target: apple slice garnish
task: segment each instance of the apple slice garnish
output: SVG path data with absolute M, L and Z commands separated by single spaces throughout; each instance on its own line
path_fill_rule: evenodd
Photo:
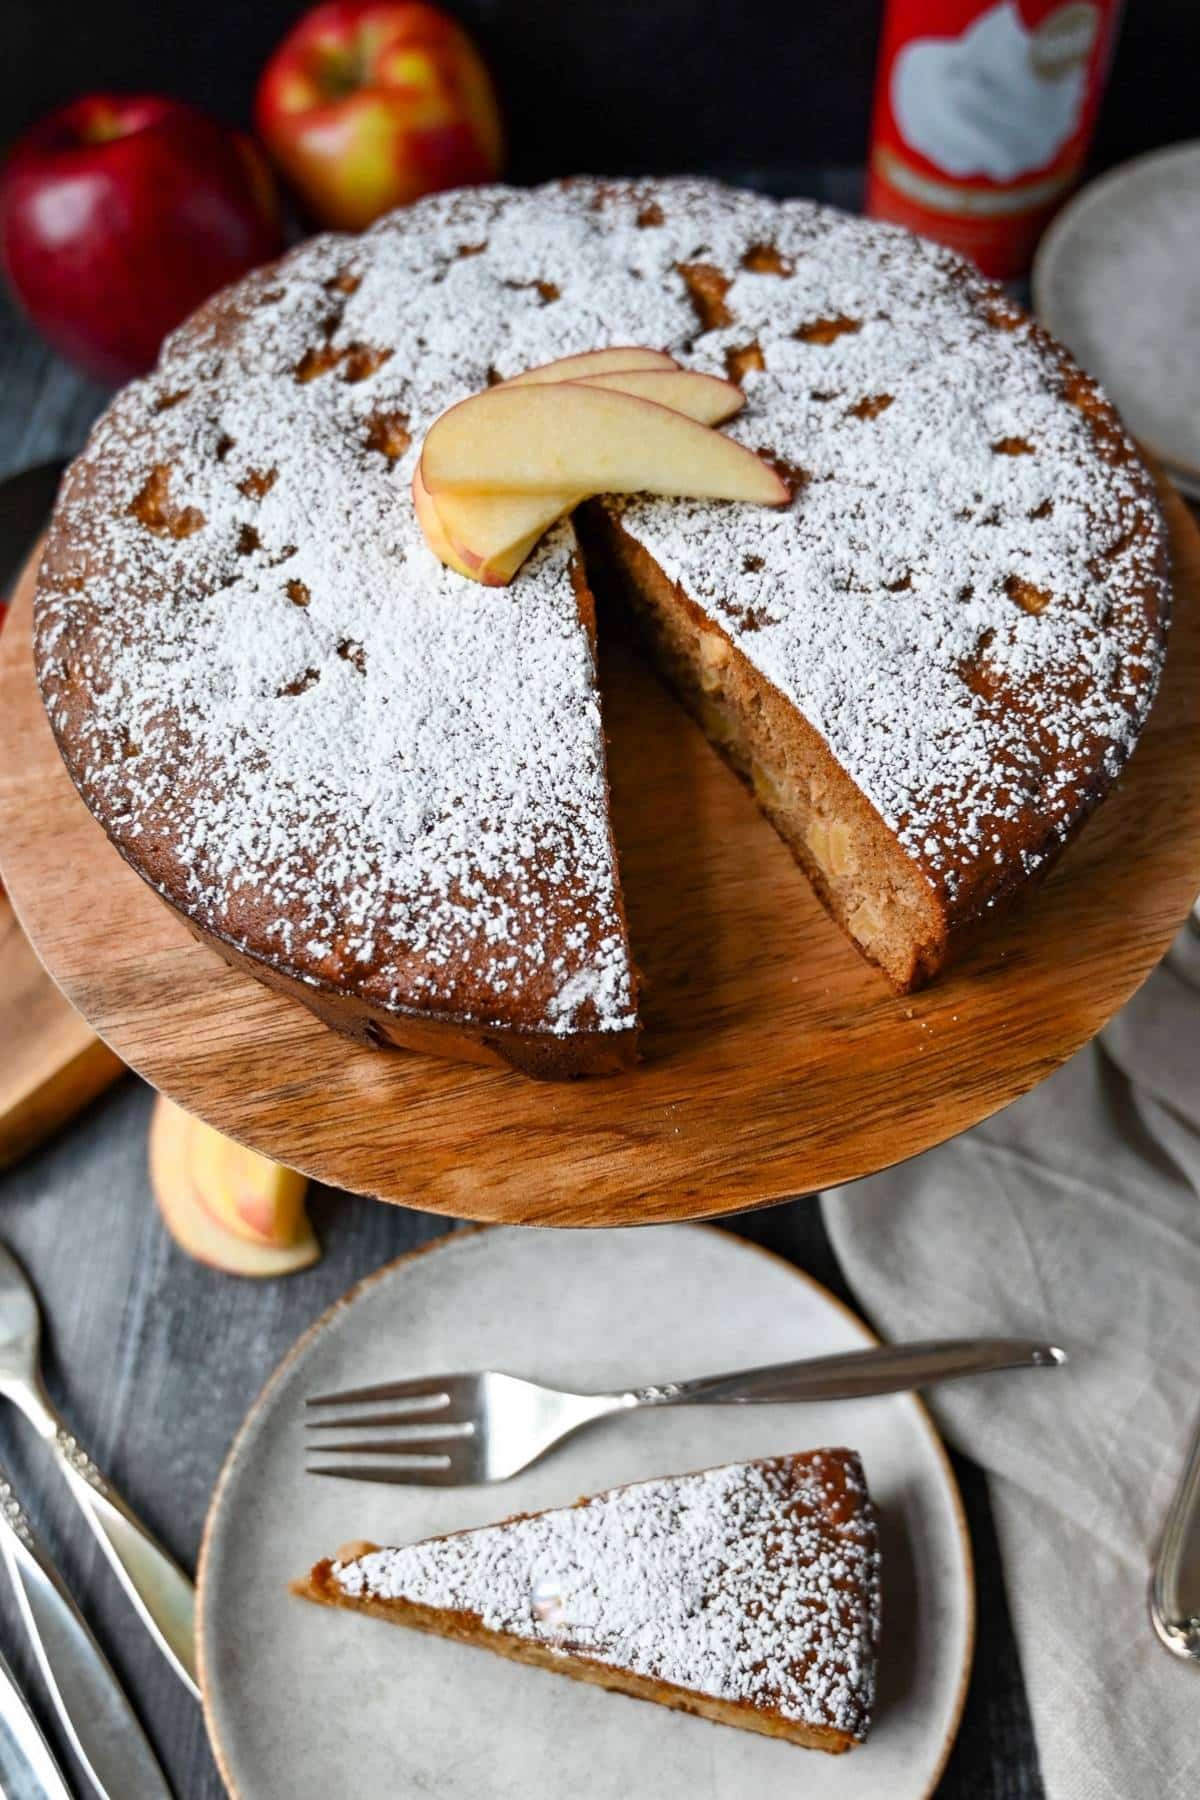
M 632 394 L 580 382 L 491 387 L 450 408 L 435 421 L 424 441 L 420 466 L 424 487 L 439 505 L 442 494 L 648 493 L 779 506 L 791 500 L 789 489 L 775 470 L 742 445 L 664 405 Z
M 507 586 L 547 531 L 588 496 L 562 493 L 537 495 L 485 495 L 475 496 L 443 495 L 437 507 L 439 529 L 450 548 L 451 566 L 488 586 Z M 447 524 L 441 508 L 446 507 L 452 523 Z
M 716 425 L 735 415 L 745 405 L 745 395 L 737 385 L 720 377 L 673 367 L 659 368 L 631 368 L 571 377 L 571 385 L 602 388 L 653 401 L 703 425 Z
M 576 353 L 527 370 L 496 385 L 507 387 L 542 384 L 593 377 L 619 371 L 639 369 L 675 369 L 679 366 L 668 353 L 637 346 L 612 348 Z
M 582 492 L 470 496 L 446 493 L 435 503 L 423 488 L 417 512 L 425 530 L 423 507 L 435 512 L 438 541 L 448 543 L 454 566 L 488 585 L 507 585 L 545 532 L 565 513 L 573 510 L 587 495 Z M 744 394 L 734 384 L 709 375 L 660 366 L 578 376 L 579 381 L 655 401 L 705 425 L 715 425 L 734 415 L 744 403 Z M 426 536 L 436 554 L 442 555 L 426 528 Z
M 411 491 L 414 509 L 428 548 L 439 561 L 455 572 L 474 580 L 480 579 L 475 567 L 457 553 L 446 532 L 438 509 L 423 483 L 419 460 L 412 475 Z

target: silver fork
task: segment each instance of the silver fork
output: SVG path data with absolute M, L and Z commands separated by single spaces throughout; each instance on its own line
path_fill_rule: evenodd
M 322 1455 L 379 1457 L 385 1461 L 309 1465 L 308 1473 L 404 1484 L 452 1486 L 504 1480 L 526 1467 L 564 1437 L 608 1415 L 667 1405 L 736 1405 L 847 1399 L 897 1392 L 969 1375 L 1006 1370 L 1062 1366 L 1068 1359 L 1063 1349 L 1026 1340 L 996 1338 L 965 1340 L 934 1340 L 875 1348 L 616 1392 L 576 1394 L 493 1371 L 436 1375 L 312 1397 L 306 1405 L 315 1408 L 383 1402 L 401 1403 L 393 1410 L 306 1421 L 314 1432 L 403 1429 L 410 1435 L 385 1438 L 370 1436 L 332 1442 L 309 1440 L 309 1449 Z

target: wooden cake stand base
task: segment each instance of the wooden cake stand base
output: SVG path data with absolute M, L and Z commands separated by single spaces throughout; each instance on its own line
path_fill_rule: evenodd
M 0 868 L 24 928 L 49 971 L 90 1024 L 135 1071 L 223 1132 L 331 1184 L 432 1211 L 489 1221 L 609 1226 L 715 1216 L 852 1180 L 917 1153 L 980 1121 L 1041 1081 L 1103 1026 L 1159 961 L 1200 888 L 1200 533 L 1175 493 L 1165 495 L 1175 551 L 1177 606 L 1163 689 L 1127 775 L 1039 893 L 934 988 L 897 999 L 828 921 L 785 847 L 694 726 L 623 643 L 608 644 L 603 667 L 616 830 L 635 952 L 644 976 L 645 1062 L 632 1074 L 545 1086 L 510 1072 L 355 1047 L 207 951 L 123 861 L 85 809 L 58 756 L 36 689 L 30 651 L 32 566 L 24 574 L 0 643 Z

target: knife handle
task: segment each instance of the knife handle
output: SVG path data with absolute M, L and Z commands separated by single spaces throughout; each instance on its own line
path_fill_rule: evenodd
M 75 1501 L 125 1593 L 159 1650 L 195 1699 L 201 1698 L 196 1676 L 193 1585 L 166 1550 L 161 1547 L 89 1457 L 55 1409 L 39 1377 L 9 1380 L 3 1392 L 19 1408 L 49 1447 Z
M 195 1663 L 194 1586 L 166 1550 L 161 1547 L 68 1431 L 58 1422 L 50 1446 L 73 1496 L 121 1586 L 165 1658 L 195 1698 L 200 1699 Z

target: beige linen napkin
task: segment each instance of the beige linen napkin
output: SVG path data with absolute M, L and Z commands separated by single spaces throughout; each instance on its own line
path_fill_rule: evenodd
M 1195 1800 L 1200 1794 L 1200 1669 L 1171 1658 L 1153 1636 L 1146 1611 L 1148 1570 L 1200 1406 L 1200 932 L 1183 931 L 1162 966 L 1097 1041 L 1036 1090 L 975 1130 L 895 1170 L 823 1196 L 825 1219 L 849 1283 L 885 1337 L 1016 1333 L 1064 1343 L 1073 1360 L 1061 1373 L 990 1377 L 934 1391 L 931 1404 L 946 1437 L 987 1469 L 1005 1578 L 1049 1800 Z

